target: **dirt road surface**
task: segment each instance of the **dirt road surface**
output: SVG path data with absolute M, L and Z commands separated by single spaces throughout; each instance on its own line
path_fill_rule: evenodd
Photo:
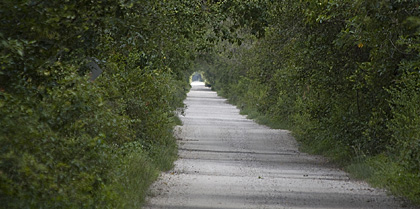
M 396 198 L 389 196 L 383 191 L 369 187 L 366 183 L 350 180 L 347 173 L 335 168 L 319 157 L 299 152 L 295 141 L 287 130 L 275 130 L 259 125 L 239 114 L 239 110 L 205 87 L 203 83 L 193 83 L 192 88 L 185 102 L 188 107 L 182 119 L 184 125 L 176 130 L 176 134 L 179 139 L 179 159 L 175 163 L 174 169 L 161 175 L 158 181 L 153 184 L 145 208 L 150 209 L 164 208 L 173 209 L 211 209 L 215 208 L 236 209 L 248 209 L 315 208 L 323 209 L 332 208 L 367 208 L 388 209 L 403 208 L 401 203 Z

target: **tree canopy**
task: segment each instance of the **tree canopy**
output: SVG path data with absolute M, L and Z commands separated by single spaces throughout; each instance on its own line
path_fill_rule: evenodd
M 176 156 L 176 144 L 171 131 L 177 123 L 176 113 L 182 110 L 190 75 L 196 71 L 202 71 L 208 84 L 244 111 L 264 116 L 286 128 L 291 129 L 300 142 L 314 152 L 323 153 L 346 165 L 361 161 L 370 168 L 369 174 L 389 189 L 418 203 L 420 180 L 420 58 L 420 2 L 413 0 L 384 1 L 340 0 L 301 0 L 297 1 L 241 0 L 222 1 L 198 0 L 104 0 L 100 1 L 4 0 L 0 3 L 0 171 L 0 208 L 138 208 L 149 184 L 156 178 L 158 171 L 170 168 Z M 91 76 L 102 71 L 97 78 Z

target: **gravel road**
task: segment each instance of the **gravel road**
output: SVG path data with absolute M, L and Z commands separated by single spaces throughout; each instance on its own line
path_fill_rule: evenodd
M 367 208 L 388 209 L 403 208 L 401 202 L 392 196 L 387 196 L 385 192 L 371 187 L 363 182 L 350 180 L 347 173 L 335 168 L 328 163 L 323 158 L 299 152 L 295 141 L 287 130 L 274 130 L 258 124 L 239 114 L 239 110 L 228 103 L 201 83 L 193 83 L 191 89 L 185 102 L 188 107 L 185 116 L 181 116 L 184 125 L 176 129 L 175 133 L 179 139 L 179 159 L 175 163 L 174 169 L 161 175 L 158 181 L 153 184 L 145 208 L 150 209 L 162 208 L 177 209 L 201 209 L 224 208 L 228 209 L 287 208 L 346 208 Z

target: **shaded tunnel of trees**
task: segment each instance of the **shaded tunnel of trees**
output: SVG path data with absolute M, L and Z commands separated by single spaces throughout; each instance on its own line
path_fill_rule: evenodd
M 172 132 L 174 126 L 180 123 L 175 114 L 183 108 L 183 100 L 189 89 L 190 76 L 195 72 L 192 79 L 203 80 L 245 113 L 256 115 L 279 128 L 291 129 L 305 151 L 324 154 L 359 177 L 420 204 L 420 3 L 414 0 L 385 1 L 381 0 L 301 0 L 297 1 L 241 0 L 222 1 L 184 0 L 167 1 L 141 0 L 70 1 L 4 0 L 0 4 L 0 196 L 1 208 L 137 208 L 141 206 L 148 187 L 161 170 L 170 169 L 176 157 L 176 144 Z

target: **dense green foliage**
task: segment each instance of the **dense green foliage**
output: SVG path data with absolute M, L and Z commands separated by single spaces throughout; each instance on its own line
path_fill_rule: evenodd
M 302 0 L 296 1 L 242 0 L 220 1 L 183 0 L 169 1 L 137 0 L 71 1 L 3 0 L 0 4 L 0 189 L 1 208 L 139 208 L 147 188 L 161 170 L 170 168 L 176 155 L 176 146 L 172 134 L 173 127 L 176 123 L 175 110 L 182 107 L 192 70 L 203 72 L 208 83 L 247 113 L 268 124 L 291 129 L 306 149 L 319 153 L 323 153 L 348 166 L 348 170 L 359 170 L 360 175 L 420 204 L 420 167 L 420 40 L 420 7 L 418 1 L 410 0 L 387 1 L 383 0 Z M 93 61 L 104 71 L 95 81 L 90 80 L 88 64 Z M 191 64 L 195 59 L 196 67 L 191 69 Z
M 372 182 L 377 183 L 420 204 L 420 101 L 420 11 L 419 2 L 412 0 L 390 1 L 375 0 L 371 1 L 353 0 L 287 0 L 273 2 L 263 1 L 253 1 L 258 7 L 269 8 L 260 16 L 264 17 L 265 33 L 257 36 L 253 32 L 253 24 L 247 24 L 237 33 L 243 42 L 231 43 L 222 41 L 215 50 L 200 58 L 197 66 L 204 71 L 208 83 L 215 89 L 228 98 L 246 113 L 256 113 L 263 119 L 271 121 L 291 129 L 307 150 L 326 154 L 344 165 L 357 162 L 371 168 L 368 178 L 373 178 Z
M 159 170 L 170 168 L 176 155 L 176 145 L 172 135 L 172 129 L 175 124 L 175 109 L 183 106 L 182 102 L 189 85 L 190 65 L 196 50 L 208 45 L 202 34 L 206 32 L 211 6 L 201 1 L 159 1 L 147 0 L 63 1 L 5 0 L 0 3 L 0 153 L 0 208 L 138 208 L 144 197 L 144 193 L 148 186 L 157 176 Z M 92 83 L 86 63 L 96 62 L 104 72 Z

